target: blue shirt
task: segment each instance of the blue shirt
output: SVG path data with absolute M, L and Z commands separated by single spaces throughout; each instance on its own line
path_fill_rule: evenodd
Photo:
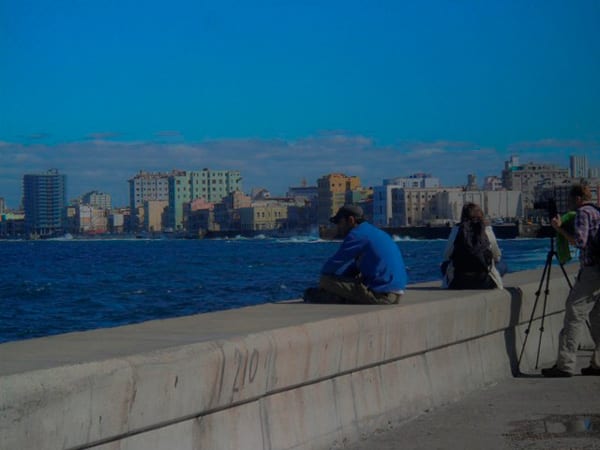
M 407 275 L 405 265 L 400 251 L 397 245 L 387 233 L 366 222 L 364 222 L 351 230 L 344 240 L 336 253 L 326 261 L 320 273 L 327 275 L 356 276 L 359 272 L 362 277 L 362 281 L 371 291 L 380 293 L 397 292 L 405 289 L 407 282 Z

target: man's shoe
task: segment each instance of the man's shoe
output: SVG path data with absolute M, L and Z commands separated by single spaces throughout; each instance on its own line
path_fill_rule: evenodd
M 581 374 L 585 376 L 600 376 L 600 369 L 595 368 L 590 365 L 589 367 L 583 368 L 581 370 Z
M 310 287 L 305 290 L 303 294 L 303 298 L 304 302 L 309 303 L 316 303 L 316 299 L 318 298 L 320 293 L 318 288 L 314 287 Z
M 552 378 L 561 377 L 570 377 L 574 376 L 570 372 L 564 371 L 558 368 L 556 364 L 554 366 L 550 368 L 542 369 L 541 372 L 544 377 L 554 377 Z

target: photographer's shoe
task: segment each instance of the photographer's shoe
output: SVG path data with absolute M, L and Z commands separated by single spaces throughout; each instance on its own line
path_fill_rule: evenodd
M 564 371 L 558 368 L 556 364 L 554 366 L 550 368 L 542 369 L 541 372 L 544 377 L 570 377 L 574 376 L 570 372 Z
M 589 367 L 583 368 L 581 370 L 581 374 L 585 376 L 600 376 L 600 369 L 595 368 L 590 365 Z

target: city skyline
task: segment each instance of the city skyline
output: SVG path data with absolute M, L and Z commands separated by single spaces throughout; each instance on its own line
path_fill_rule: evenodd
M 32 2 L 1 3 L 0 56 L 0 194 L 13 209 L 21 199 L 21 176 L 54 168 L 68 175 L 69 199 L 95 189 L 111 194 L 116 205 L 127 205 L 127 180 L 138 171 L 202 170 L 240 170 L 245 191 L 262 186 L 279 196 L 304 178 L 311 184 L 324 173 L 339 172 L 359 176 L 364 185 L 377 185 L 382 179 L 422 172 L 432 173 L 448 186 L 465 184 L 467 173 L 476 173 L 480 184 L 485 176 L 499 174 L 512 153 L 522 160 L 568 167 L 568 155 L 587 155 L 590 168 L 600 166 L 600 33 L 600 4 L 594 1 L 564 2 L 463 2 L 435 1 L 406 4 L 402 2 L 223 2 L 216 4 L 146 2 L 141 10 L 138 2 Z

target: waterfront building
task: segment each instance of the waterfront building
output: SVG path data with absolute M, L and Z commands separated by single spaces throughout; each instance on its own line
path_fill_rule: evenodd
M 225 197 L 231 193 L 242 189 L 242 178 L 239 170 L 212 170 L 205 168 L 200 171 L 196 171 L 190 172 L 190 181 L 191 191 L 193 198 L 203 197 L 207 202 L 216 203 L 222 201 Z
M 520 191 L 513 191 L 503 190 L 495 191 L 483 190 L 473 191 L 451 190 L 445 190 L 440 192 L 436 198 L 437 207 L 437 211 L 440 217 L 452 223 L 460 221 L 461 212 L 463 207 L 466 203 L 476 203 L 481 207 L 485 215 L 492 219 L 513 220 L 523 216 L 522 196 Z
M 288 208 L 288 222 L 291 229 L 309 230 L 312 226 L 317 224 L 318 204 L 318 186 L 308 186 L 304 178 L 301 186 L 293 187 L 289 187 L 286 196 L 296 201 L 296 204 Z
M 68 208 L 69 224 L 70 222 L 69 231 L 77 233 L 98 234 L 107 232 L 108 227 L 108 221 L 106 213 L 107 210 L 102 208 L 97 208 L 87 204 L 80 204 Z
M 251 207 L 239 208 L 241 231 L 271 231 L 286 228 L 288 215 L 288 205 L 278 201 L 263 201 L 253 203 Z
M 115 234 L 124 233 L 126 220 L 130 215 L 124 211 L 117 212 L 112 210 L 108 217 L 108 231 Z
M 440 179 L 429 174 L 423 173 L 418 173 L 405 177 L 399 177 L 383 179 L 383 185 L 373 187 L 372 201 L 370 207 L 372 220 L 373 224 L 380 227 L 403 226 L 407 223 L 406 205 L 404 193 L 399 190 L 406 188 L 421 189 L 440 188 Z
M 192 186 L 190 182 L 190 175 L 184 171 L 180 171 L 172 174 L 168 177 L 169 194 L 168 201 L 167 222 L 166 231 L 177 231 L 183 229 L 183 221 L 184 203 L 188 203 L 193 199 Z
M 465 188 L 468 191 L 476 191 L 480 189 L 477 185 L 477 178 L 475 174 L 468 174 L 467 180 L 467 184 Z
M 508 190 L 521 191 L 524 216 L 534 209 L 535 195 L 535 188 L 542 185 L 547 186 L 561 185 L 566 181 L 570 180 L 568 170 L 554 165 L 534 163 L 520 164 L 518 157 L 513 155 L 510 160 L 505 162 L 505 167 L 502 173 L 502 179 L 504 187 Z
M 251 207 L 252 201 L 251 197 L 245 194 L 242 191 L 238 190 L 227 195 L 222 201 L 214 204 L 214 215 L 215 229 L 225 231 L 238 231 L 241 229 L 239 208 Z
M 166 211 L 168 207 L 168 201 L 164 200 L 145 200 L 143 207 L 143 230 L 150 233 L 155 232 L 164 231 L 166 220 Z
M 128 180 L 129 185 L 130 205 L 131 210 L 143 206 L 144 201 L 153 200 L 168 200 L 169 196 L 169 182 L 168 184 L 169 173 L 141 171 L 132 178 Z
M 242 179 L 239 171 L 235 170 L 212 170 L 205 168 L 200 171 L 181 172 L 172 174 L 169 178 L 169 196 L 168 227 L 174 230 L 180 230 L 184 228 L 183 220 L 184 208 L 184 204 L 198 198 L 203 198 L 206 202 L 215 203 L 221 202 L 228 194 L 242 189 L 241 183 Z
M 25 231 L 28 236 L 46 236 L 56 234 L 63 233 L 66 225 L 66 175 L 60 173 L 55 169 L 51 169 L 46 172 L 39 174 L 27 174 L 23 176 L 23 202 L 25 218 Z
M 416 226 L 432 224 L 436 224 L 447 221 L 448 218 L 443 211 L 439 211 L 439 203 L 436 199 L 441 192 L 464 192 L 462 188 L 444 188 L 436 187 L 434 188 L 395 188 L 391 190 L 391 215 L 388 220 L 389 226 L 395 227 L 400 226 Z
M 438 210 L 438 205 L 435 201 L 437 194 L 444 191 L 463 192 L 463 188 L 444 188 L 439 186 L 439 181 L 423 182 L 429 178 L 423 178 L 418 187 L 405 182 L 406 178 L 386 179 L 383 185 L 374 187 L 372 210 L 373 223 L 380 227 L 392 227 L 420 225 L 424 223 L 433 223 L 446 219 Z M 392 184 L 395 180 L 402 184 Z
M 483 190 L 490 191 L 496 191 L 504 189 L 501 178 L 497 176 L 488 176 L 484 178 Z
M 347 194 L 360 188 L 360 178 L 356 176 L 349 176 L 339 173 L 332 173 L 321 177 L 317 181 L 318 196 L 317 199 L 317 219 L 318 225 L 330 225 L 329 219 L 337 212 L 339 208 L 345 204 L 347 200 Z
M 81 203 L 89 205 L 98 209 L 110 210 L 112 207 L 110 194 L 104 193 L 97 191 L 91 191 L 81 196 Z
M 187 231 L 189 236 L 196 237 L 203 237 L 207 231 L 219 231 L 220 227 L 216 223 L 214 219 L 214 204 L 206 201 L 202 198 L 198 198 L 188 203 L 184 204 L 184 227 Z
M 579 179 L 588 177 L 588 165 L 587 156 L 583 155 L 582 156 L 578 155 L 570 155 L 569 158 L 570 178 L 575 178 L 580 178 Z
M 12 213 L 14 212 L 6 213 L 6 212 L 0 215 L 0 237 L 4 238 L 15 237 L 20 237 L 24 236 L 25 232 L 25 217 L 23 213 Z
M 3 214 L 5 210 L 6 206 L 5 205 L 5 199 L 2 197 L 0 197 L 0 214 Z
M 169 201 L 169 173 L 141 171 L 132 178 L 128 180 L 129 186 L 129 196 L 131 216 L 130 221 L 134 231 L 140 229 L 143 223 L 143 218 L 140 213 L 143 211 L 144 201 Z M 171 173 L 178 173 L 178 171 L 174 171 Z

